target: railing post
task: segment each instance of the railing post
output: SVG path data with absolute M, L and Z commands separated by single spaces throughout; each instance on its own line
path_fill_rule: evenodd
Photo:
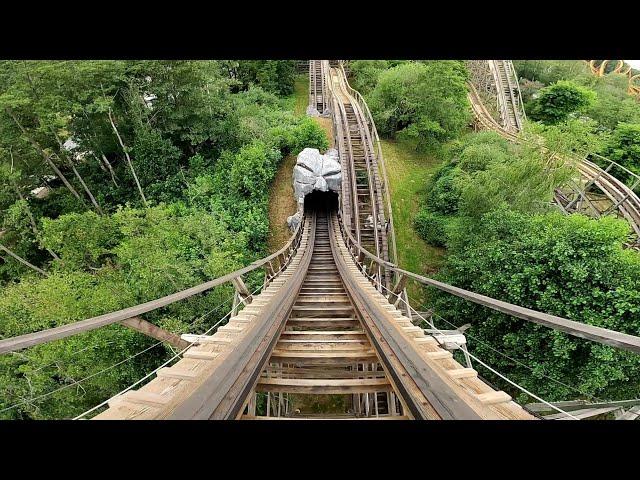
M 393 297 L 399 297 L 400 293 L 405 289 L 406 282 L 408 277 L 404 274 L 400 274 L 399 278 L 388 297 L 389 302 L 392 302 Z
M 253 298 L 250 292 L 240 276 L 233 278 L 231 283 L 235 286 L 234 307 L 234 315 L 235 315 L 237 307 L 241 301 L 247 305 L 251 303 Z

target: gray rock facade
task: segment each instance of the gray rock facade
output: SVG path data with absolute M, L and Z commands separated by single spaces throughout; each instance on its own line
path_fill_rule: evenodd
M 293 183 L 295 196 L 297 201 L 301 202 L 307 194 L 315 190 L 326 192 L 327 191 L 333 191 L 339 193 L 341 186 L 341 168 L 337 149 L 331 149 L 325 154 L 320 154 L 319 149 L 306 148 L 300 152 L 297 158 L 296 164 L 293 170 Z

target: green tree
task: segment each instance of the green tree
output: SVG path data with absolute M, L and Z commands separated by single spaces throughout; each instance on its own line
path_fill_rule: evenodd
M 229 71 L 231 77 L 238 81 L 244 90 L 253 84 L 261 87 L 265 90 L 281 96 L 293 94 L 295 77 L 296 73 L 295 68 L 295 61 L 289 60 L 241 60 L 243 61 L 234 62 Z
M 603 150 L 603 155 L 608 158 L 617 162 L 634 172 L 640 173 L 640 123 L 633 124 L 620 122 L 616 127 Z
M 416 141 L 419 148 L 433 148 L 458 135 L 470 121 L 471 115 L 468 103 L 466 85 L 467 73 L 462 61 L 429 61 L 422 63 L 410 62 L 401 64 L 381 73 L 377 84 L 368 98 L 376 125 L 382 133 L 392 136 L 398 135 L 407 137 Z
M 566 120 L 570 115 L 584 111 L 594 103 L 597 97 L 596 93 L 571 81 L 561 80 L 553 84 L 540 90 L 537 97 L 529 105 L 527 110 L 532 119 L 541 121 L 547 124 L 556 124 Z
M 627 222 L 609 217 L 595 220 L 579 215 L 565 216 L 559 213 L 535 215 L 513 212 L 505 206 L 486 215 L 471 228 L 467 226 L 449 230 L 447 264 L 437 278 L 459 287 L 536 310 L 565 317 L 584 323 L 636 335 L 640 332 L 638 317 L 640 310 L 640 254 L 622 247 L 630 231 Z M 511 379 L 548 400 L 564 400 L 570 398 L 595 396 L 607 399 L 636 398 L 640 392 L 637 379 L 640 374 L 640 359 L 634 354 L 572 337 L 564 333 L 505 315 L 435 290 L 430 289 L 431 301 L 437 313 L 458 325 L 471 321 L 473 326 L 467 333 L 470 344 L 478 356 Z M 577 392 L 547 379 L 545 375 L 575 387 Z M 498 354 L 495 349 L 529 367 L 525 368 Z M 495 378 L 498 385 L 510 391 L 512 387 Z M 522 393 L 514 392 L 523 401 L 529 400 Z

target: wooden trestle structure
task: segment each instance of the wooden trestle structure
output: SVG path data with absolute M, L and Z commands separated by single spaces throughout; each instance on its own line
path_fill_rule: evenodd
M 314 192 L 305 199 L 304 217 L 283 249 L 244 268 L 192 288 L 146 303 L 69 325 L 0 341 L 0 355 L 115 323 L 119 324 L 231 281 L 236 289 L 236 298 L 228 323 L 205 335 L 182 335 L 181 341 L 189 343 L 175 357 L 172 364 L 167 363 L 150 374 L 147 381 L 118 394 L 96 410 L 95 419 L 389 419 L 536 419 L 503 391 L 497 391 L 478 376 L 477 370 L 458 362 L 440 330 L 417 327 L 403 286 L 410 279 L 525 321 L 536 323 L 586 339 L 640 354 L 640 338 L 538 312 L 467 291 L 399 268 L 396 263 L 392 216 L 378 136 L 363 98 L 349 86 L 341 62 L 309 61 L 311 103 L 319 111 L 330 110 L 343 172 L 342 188 L 338 198 Z M 260 293 L 249 291 L 241 277 L 258 269 L 264 269 L 265 279 Z M 177 339 L 155 332 L 156 338 Z
M 577 175 L 569 184 L 555 192 L 555 202 L 564 213 L 580 212 L 597 218 L 610 214 L 616 214 L 626 219 L 634 231 L 637 240 L 629 246 L 638 248 L 640 233 L 640 199 L 635 191 L 640 187 L 640 176 L 630 171 L 621 165 L 596 154 L 591 154 L 586 158 L 572 156 L 567 159 L 576 165 Z M 472 74 L 469 86 L 469 97 L 477 127 L 494 131 L 510 141 L 518 143 L 526 143 L 519 135 L 524 117 L 516 75 L 511 62 L 506 60 L 496 61 L 469 61 Z M 487 106 L 487 98 L 495 98 L 500 119 L 495 119 Z M 622 181 L 618 177 L 627 179 Z

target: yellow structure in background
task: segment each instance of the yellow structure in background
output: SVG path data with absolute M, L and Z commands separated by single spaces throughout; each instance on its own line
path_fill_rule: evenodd
M 606 68 L 612 60 L 587 60 L 591 71 L 596 76 L 601 77 L 608 73 L 617 73 L 625 75 L 628 77 L 628 94 L 636 96 L 640 96 L 640 74 L 633 74 L 632 68 L 622 60 L 616 60 L 616 67 L 610 72 L 606 72 Z

